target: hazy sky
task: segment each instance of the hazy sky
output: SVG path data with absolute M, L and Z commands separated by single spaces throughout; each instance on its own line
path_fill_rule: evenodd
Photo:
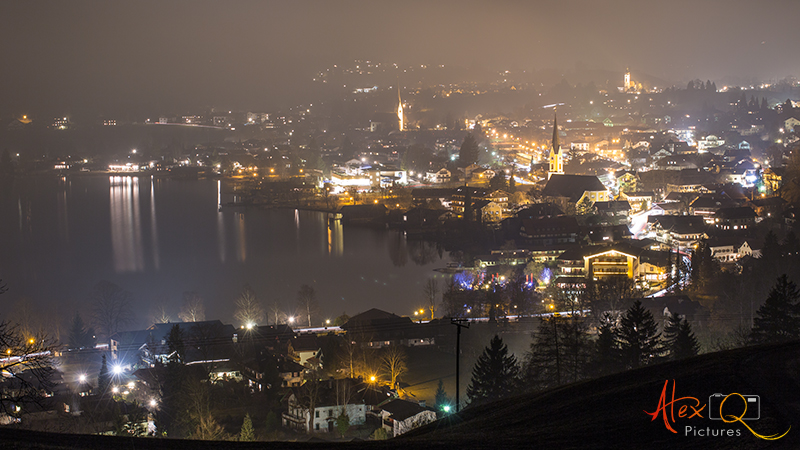
M 621 71 L 625 66 L 667 80 L 742 78 L 778 78 L 800 74 L 800 30 L 795 23 L 800 15 L 800 0 L 716 0 L 608 1 L 586 0 L 487 1 L 230 1 L 7 1 L 0 2 L 0 105 L 10 111 L 43 108 L 86 108 L 117 111 L 123 108 L 174 107 L 208 105 L 269 108 L 274 102 L 300 98 L 316 70 L 358 58 L 413 64 L 445 64 L 475 67 L 526 69 L 586 67 Z

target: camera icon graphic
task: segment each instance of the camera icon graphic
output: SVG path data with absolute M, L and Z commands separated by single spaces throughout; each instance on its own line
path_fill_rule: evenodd
M 723 420 L 723 416 L 727 422 L 732 419 L 739 420 L 756 420 L 760 419 L 760 397 L 757 395 L 751 395 L 733 394 L 725 395 L 717 393 L 709 396 L 709 418 L 712 420 Z

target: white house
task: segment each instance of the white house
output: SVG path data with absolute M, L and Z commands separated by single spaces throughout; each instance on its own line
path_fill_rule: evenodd
M 416 428 L 438 420 L 435 411 L 430 408 L 426 408 L 424 402 L 418 403 L 400 399 L 394 399 L 380 406 L 377 412 L 382 420 L 383 428 L 394 437 L 405 433 Z

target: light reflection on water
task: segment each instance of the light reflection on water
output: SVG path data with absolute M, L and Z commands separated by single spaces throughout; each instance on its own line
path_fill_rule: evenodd
M 0 278 L 13 289 L 3 295 L 3 300 L 13 302 L 24 296 L 35 302 L 86 302 L 92 286 L 101 280 L 108 280 L 131 292 L 141 308 L 137 309 L 142 321 L 154 304 L 165 306 L 173 318 L 179 309 L 182 292 L 196 291 L 205 299 L 207 316 L 232 321 L 232 302 L 245 283 L 252 286 L 266 306 L 277 301 L 287 309 L 294 307 L 297 291 L 302 284 L 314 285 L 322 310 L 329 314 L 357 313 L 374 307 L 401 314 L 414 310 L 419 299 L 423 281 L 436 273 L 431 270 L 446 265 L 431 247 L 418 242 L 407 242 L 403 234 L 392 230 L 350 227 L 329 219 L 326 213 L 291 209 L 219 208 L 234 199 L 223 181 L 211 180 L 183 181 L 148 177 L 91 176 L 67 177 L 66 184 L 55 178 L 28 179 L 16 185 L 12 192 L 0 192 Z
M 110 202 L 111 236 L 113 253 L 114 267 L 117 273 L 142 271 L 144 267 L 144 260 L 142 246 L 141 224 L 139 196 L 139 178 L 127 176 L 109 176 Z

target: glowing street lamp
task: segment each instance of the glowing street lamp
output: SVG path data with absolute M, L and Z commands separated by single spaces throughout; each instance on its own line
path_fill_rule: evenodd
M 375 383 L 376 381 L 376 376 L 372 375 L 371 377 L 370 375 L 370 381 L 371 383 Z
M 87 378 L 86 374 L 80 374 L 78 378 L 80 383 L 86 383 L 87 379 Z
M 293 316 L 289 316 L 291 317 L 288 317 L 288 322 L 290 323 L 294 323 L 295 319 Z

